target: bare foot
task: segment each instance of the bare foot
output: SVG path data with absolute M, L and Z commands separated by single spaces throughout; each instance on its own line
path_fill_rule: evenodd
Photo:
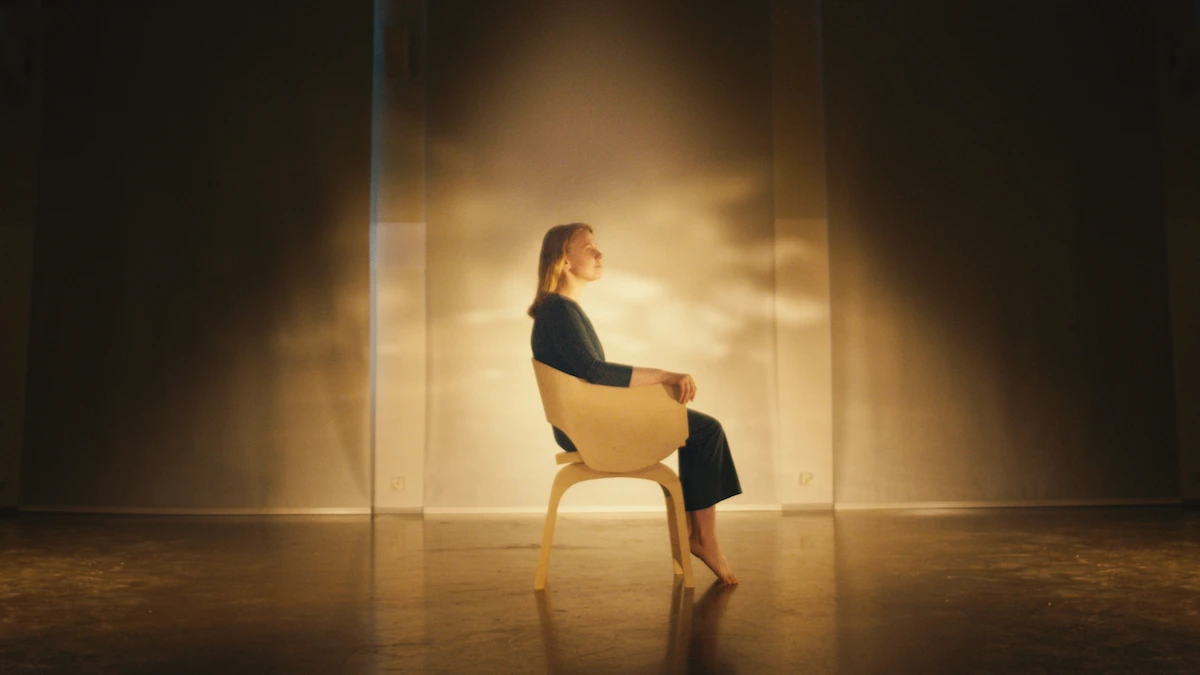
M 702 560 L 718 578 L 723 584 L 734 585 L 740 583 L 732 571 L 718 544 L 714 541 L 703 542 L 694 535 L 688 538 L 691 553 Z

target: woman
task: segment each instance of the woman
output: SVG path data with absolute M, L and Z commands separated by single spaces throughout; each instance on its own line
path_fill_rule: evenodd
M 601 278 L 603 256 L 596 246 L 593 230 L 588 224 L 575 223 L 552 227 L 544 236 L 539 262 L 537 293 L 528 313 L 534 320 L 532 346 L 534 359 L 594 384 L 623 387 L 662 384 L 671 385 L 679 394 L 679 401 L 686 405 L 696 396 L 696 385 L 691 375 L 606 362 L 600 341 L 579 302 L 586 285 Z M 739 583 L 722 552 L 716 536 L 715 503 L 742 492 L 723 429 L 715 418 L 689 409 L 687 413 L 689 433 L 686 443 L 679 451 L 680 480 L 683 488 L 691 553 L 701 559 L 726 585 Z M 574 445 L 561 430 L 553 428 L 555 439 L 566 451 L 575 451 Z

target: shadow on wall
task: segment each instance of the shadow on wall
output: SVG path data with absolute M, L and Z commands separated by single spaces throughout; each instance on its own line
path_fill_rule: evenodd
M 831 236 L 837 501 L 876 502 L 1170 497 L 1176 495 L 1165 284 L 1149 9 L 1137 4 L 1105 5 L 1074 0 L 1040 5 L 1034 15 L 1024 3 L 881 4 L 868 13 L 841 3 L 827 3 L 824 14 Z M 1088 14 L 1087 29 L 1062 32 Z
M 667 3 L 595 2 L 545 4 L 460 2 L 430 7 L 430 106 L 429 149 L 430 435 L 427 506 L 531 506 L 539 502 L 554 465 L 545 466 L 553 445 L 542 417 L 529 365 L 529 319 L 524 314 L 535 290 L 537 254 L 543 232 L 554 224 L 577 221 L 592 223 L 606 262 L 606 278 L 588 289 L 584 302 L 611 360 L 694 373 L 702 391 L 697 407 L 722 419 L 734 440 L 743 484 L 755 503 L 773 503 L 774 274 L 768 13 L 766 3 L 731 6 L 701 3 L 684 9 Z
M 194 12 L 194 6 L 147 3 L 122 9 L 55 10 L 48 51 L 48 84 L 37 235 L 28 418 L 22 500 L 27 504 L 204 507 L 367 506 L 368 262 L 371 71 L 371 6 L 239 8 L 231 12 Z

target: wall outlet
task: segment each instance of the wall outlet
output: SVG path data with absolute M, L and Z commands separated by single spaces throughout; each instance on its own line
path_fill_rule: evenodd
M 391 486 L 394 491 L 405 491 L 405 477 L 393 477 L 391 480 Z
M 810 485 L 814 477 L 813 473 L 807 472 L 801 472 L 799 475 L 799 484 L 803 486 Z

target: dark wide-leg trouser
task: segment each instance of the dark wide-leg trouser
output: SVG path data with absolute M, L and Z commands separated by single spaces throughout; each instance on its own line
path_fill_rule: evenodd
M 689 435 L 684 446 L 678 450 L 679 474 L 682 485 L 686 511 L 705 509 L 725 499 L 743 493 L 740 484 L 723 428 L 718 420 L 706 414 L 687 409 Z

